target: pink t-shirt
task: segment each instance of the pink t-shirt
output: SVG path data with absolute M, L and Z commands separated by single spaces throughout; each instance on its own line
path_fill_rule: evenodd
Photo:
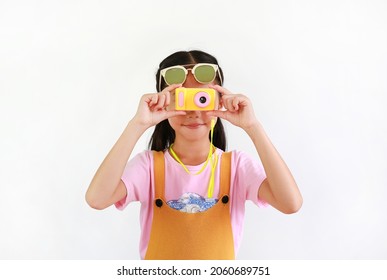
M 240 151 L 232 151 L 231 174 L 230 199 L 230 207 L 231 221 L 234 240 L 235 251 L 237 254 L 242 237 L 245 208 L 245 201 L 249 200 L 261 207 L 267 206 L 267 203 L 257 198 L 259 188 L 266 177 L 265 171 L 260 163 L 245 153 Z M 144 259 L 150 236 L 153 214 L 154 187 L 153 156 L 152 151 L 144 151 L 136 156 L 128 162 L 123 174 L 122 179 L 127 189 L 127 196 L 122 200 L 114 204 L 118 209 L 123 210 L 131 201 L 141 201 L 140 220 L 141 231 L 140 246 L 140 257 Z M 185 193 L 196 193 L 203 197 L 207 197 L 208 184 L 211 172 L 210 164 L 205 168 L 203 172 L 197 175 L 189 175 L 178 162 L 171 156 L 169 152 L 164 152 L 165 164 L 165 197 L 166 201 L 177 200 Z M 219 176 L 222 151 L 217 148 L 218 162 L 215 172 L 215 181 L 213 197 L 217 199 L 219 191 Z M 186 166 L 191 173 L 194 174 L 199 171 L 204 163 L 197 166 Z

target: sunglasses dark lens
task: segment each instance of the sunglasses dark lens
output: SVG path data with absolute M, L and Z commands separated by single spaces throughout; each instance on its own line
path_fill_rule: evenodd
M 172 68 L 172 69 L 167 70 L 165 74 L 165 80 L 168 85 L 177 84 L 183 83 L 183 82 L 185 79 L 185 73 L 183 69 L 176 68 Z
M 194 74 L 197 80 L 202 83 L 208 83 L 212 82 L 215 78 L 216 73 L 214 68 L 212 66 L 208 65 L 202 65 L 195 68 L 195 72 Z

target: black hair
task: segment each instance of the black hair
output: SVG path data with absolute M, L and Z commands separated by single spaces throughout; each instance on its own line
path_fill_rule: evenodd
M 218 63 L 217 59 L 213 56 L 205 52 L 198 50 L 193 50 L 191 51 L 179 51 L 172 54 L 167 57 L 160 63 L 159 68 L 156 74 L 156 90 L 163 89 L 167 86 L 163 78 L 161 80 L 161 84 L 159 84 L 160 78 L 160 70 L 171 66 L 201 63 L 209 63 L 218 65 L 219 67 L 215 81 L 217 84 L 222 85 L 221 81 L 225 82 L 223 72 Z M 175 133 L 173 129 L 170 125 L 167 118 L 156 125 L 148 146 L 151 150 L 162 151 L 169 148 L 169 146 L 175 141 Z M 214 128 L 213 141 L 214 146 L 224 151 L 226 150 L 226 140 L 224 127 L 220 118 L 219 117 Z

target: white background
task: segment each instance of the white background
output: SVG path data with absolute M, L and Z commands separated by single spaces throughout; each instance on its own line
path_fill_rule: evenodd
M 247 94 L 253 102 L 256 113 L 271 139 L 291 169 L 304 198 L 304 205 L 298 214 L 285 215 L 272 208 L 260 209 L 247 202 L 244 237 L 238 259 L 387 259 L 387 174 L 386 142 L 387 138 L 387 2 L 382 0 L 256 1 L 199 0 L 195 1 L 8 1 L 0 0 L 0 259 L 138 259 L 139 225 L 139 203 L 134 203 L 121 212 L 112 207 L 102 211 L 89 208 L 84 200 L 85 191 L 97 168 L 135 112 L 140 95 L 155 91 L 155 73 L 161 60 L 177 50 L 201 49 L 216 56 L 225 73 L 225 87 L 234 92 Z M 244 150 L 259 159 L 249 137 L 242 131 L 227 123 L 228 148 Z M 151 129 L 138 141 L 134 154 L 144 150 L 151 133 Z

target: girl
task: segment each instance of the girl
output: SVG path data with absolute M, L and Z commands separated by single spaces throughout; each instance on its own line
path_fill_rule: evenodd
M 86 201 L 92 208 L 103 209 L 114 204 L 119 209 L 124 209 L 131 201 L 141 201 L 140 221 L 141 225 L 140 255 L 142 259 L 235 259 L 240 243 L 244 217 L 245 201 L 250 200 L 262 207 L 269 204 L 284 213 L 290 214 L 298 211 L 302 204 L 302 198 L 294 179 L 285 163 L 270 141 L 256 117 L 251 102 L 245 95 L 232 93 L 223 87 L 224 75 L 215 57 L 201 51 L 181 51 L 170 55 L 160 63 L 156 76 L 156 85 L 158 93 L 142 95 L 137 112 L 98 169 L 86 193 Z M 206 88 L 213 89 L 218 93 L 215 97 L 216 110 L 205 111 L 197 110 L 175 110 L 175 89 L 180 88 Z M 226 140 L 221 118 L 241 128 L 248 134 L 255 146 L 263 166 L 243 152 L 238 151 L 226 152 Z M 135 144 L 144 132 L 152 126 L 156 126 L 149 144 L 151 150 L 140 153 L 128 162 Z

